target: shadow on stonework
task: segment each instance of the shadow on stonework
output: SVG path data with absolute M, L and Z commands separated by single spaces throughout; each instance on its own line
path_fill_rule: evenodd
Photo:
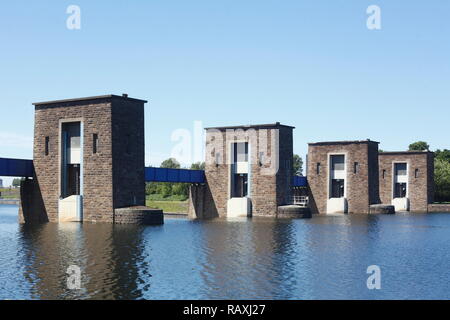
M 42 196 L 38 179 L 35 173 L 32 179 L 21 180 L 20 193 L 19 218 L 19 223 L 24 223 L 28 224 L 33 223 L 44 223 L 49 221 Z

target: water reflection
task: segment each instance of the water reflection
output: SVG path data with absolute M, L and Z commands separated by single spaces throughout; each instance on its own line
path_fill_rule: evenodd
M 105 299 L 134 299 L 142 296 L 142 289 L 146 288 L 140 284 L 146 279 L 146 262 L 143 256 L 142 243 L 142 227 L 104 224 L 50 223 L 36 226 L 20 225 L 20 243 L 25 261 L 24 277 L 31 284 L 31 299 L 67 299 L 82 298 Z M 75 265 L 81 268 L 81 290 L 71 290 L 67 288 L 67 268 L 71 265 Z M 139 269 L 143 269 L 145 271 L 140 274 Z
M 260 219 L 256 225 L 253 220 L 244 220 L 240 221 L 228 221 L 224 220 L 209 222 L 208 228 L 202 228 L 202 240 L 210 250 L 206 252 L 202 265 L 203 269 L 201 275 L 206 285 L 205 295 L 210 297 L 217 298 L 225 296 L 231 299 L 271 299 L 277 296 L 273 291 L 275 287 L 277 291 L 292 292 L 292 283 L 295 279 L 294 268 L 291 264 L 296 264 L 296 257 L 294 230 L 289 220 L 282 221 L 273 219 Z
M 229 220 L 192 221 L 184 219 L 167 219 L 163 226 L 147 227 L 103 224 L 51 223 L 35 226 L 18 225 L 17 220 L 17 207 L 0 205 L 0 299 L 262 299 L 450 299 L 450 270 L 447 266 L 450 261 L 450 215 L 440 214 L 416 215 L 359 215 L 323 216 L 305 220 L 261 218 Z M 380 266 L 382 273 L 382 290 L 367 290 L 367 267 L 373 264 Z M 68 290 L 66 269 L 71 265 L 78 265 L 82 271 L 81 290 Z

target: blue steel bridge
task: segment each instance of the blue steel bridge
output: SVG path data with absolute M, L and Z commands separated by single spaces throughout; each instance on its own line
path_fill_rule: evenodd
M 161 182 L 182 183 L 201 184 L 206 182 L 205 174 L 204 170 L 176 169 L 150 167 L 145 167 L 145 182 Z M 33 177 L 33 161 L 31 160 L 6 158 L 0 158 L 0 176 L 21 177 Z M 303 176 L 293 176 L 293 187 L 307 187 L 307 179 Z

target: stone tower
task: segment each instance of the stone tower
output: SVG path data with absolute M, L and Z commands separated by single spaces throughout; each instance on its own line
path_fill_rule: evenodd
M 95 221 L 114 222 L 114 209 L 145 205 L 144 156 L 144 105 L 147 101 L 130 98 L 126 95 L 105 95 L 100 96 L 35 103 L 34 154 L 34 177 L 23 185 L 23 198 L 27 199 L 21 207 L 21 220 L 56 221 Z M 33 208 L 30 213 L 27 207 Z
M 206 185 L 191 186 L 189 213 L 191 217 L 212 217 L 259 216 L 273 216 L 277 214 L 278 206 L 290 203 L 293 174 L 292 168 L 293 154 L 293 139 L 292 132 L 294 127 L 283 125 L 277 122 L 272 124 L 218 127 L 206 128 L 206 164 L 205 171 Z

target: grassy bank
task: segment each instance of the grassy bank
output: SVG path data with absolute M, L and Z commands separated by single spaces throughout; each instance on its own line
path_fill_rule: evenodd
M 0 198 L 5 199 L 19 199 L 20 197 L 20 190 L 19 188 L 15 189 L 4 188 L 0 188 Z
M 188 206 L 188 202 L 186 198 L 187 197 L 176 195 L 165 197 L 159 194 L 150 194 L 152 195 L 147 195 L 146 200 L 146 205 L 149 207 L 161 209 L 165 212 L 172 213 L 187 213 Z

